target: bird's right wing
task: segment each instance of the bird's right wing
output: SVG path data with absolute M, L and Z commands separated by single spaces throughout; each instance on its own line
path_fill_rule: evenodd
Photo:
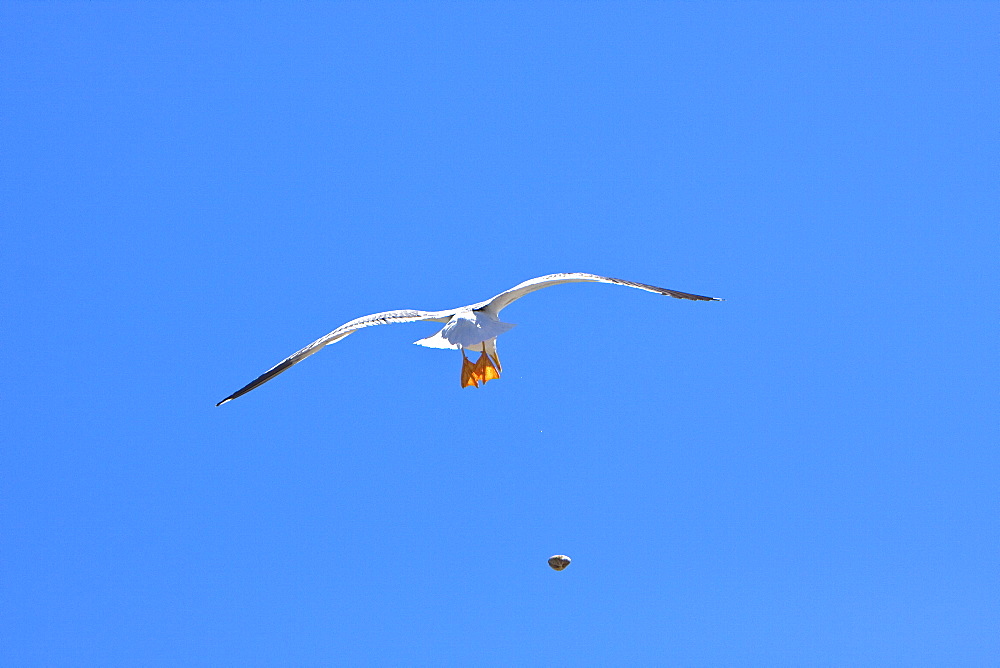
M 707 301 L 724 301 L 721 299 L 693 294 L 620 279 L 607 277 L 584 273 L 562 273 L 548 275 L 528 280 L 500 294 L 485 302 L 474 306 L 480 309 L 487 309 L 496 315 L 504 308 L 514 301 L 532 292 L 548 287 L 561 284 L 579 282 L 598 282 L 626 286 L 680 299 Z
M 216 406 L 220 406 L 251 391 L 327 345 L 338 341 L 360 329 L 376 325 L 423 321 L 447 322 L 455 311 L 445 311 L 431 312 L 412 310 L 397 310 L 378 313 L 355 319 L 341 326 L 285 359 L 236 392 L 219 402 Z

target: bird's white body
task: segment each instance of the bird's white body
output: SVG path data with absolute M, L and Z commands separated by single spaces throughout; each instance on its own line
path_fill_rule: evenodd
M 544 276 L 526 281 L 488 300 L 459 308 L 435 312 L 411 310 L 387 311 L 355 319 L 341 326 L 280 362 L 253 381 L 217 404 L 221 405 L 250 391 L 325 347 L 363 328 L 376 325 L 407 322 L 426 321 L 445 323 L 439 332 L 414 343 L 430 348 L 461 349 L 464 357 L 466 350 L 481 353 L 480 361 L 473 365 L 465 358 L 463 366 L 462 386 L 473 386 L 499 377 L 500 365 L 496 350 L 496 338 L 516 326 L 499 320 L 500 311 L 514 301 L 537 290 L 556 285 L 575 282 L 598 282 L 625 286 L 682 299 L 701 301 L 722 301 L 721 299 L 692 294 L 624 280 L 583 273 L 563 273 Z
M 496 337 L 512 329 L 516 325 L 503 322 L 495 315 L 485 310 L 469 310 L 459 312 L 452 316 L 441 330 L 432 336 L 416 341 L 415 344 L 430 348 L 449 349 L 464 349 L 480 351 L 482 342 L 495 341 Z

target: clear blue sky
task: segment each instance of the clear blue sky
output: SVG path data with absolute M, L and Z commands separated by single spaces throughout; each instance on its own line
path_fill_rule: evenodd
M 996 3 L 5 3 L 0 6 L 0 341 L 2 345 L 0 483 L 0 664 L 14 666 L 428 665 L 983 666 L 1000 664 L 1000 466 L 997 401 L 998 7 Z M 689 303 L 606 285 L 565 285 L 527 297 L 503 313 L 519 326 L 500 339 L 505 377 L 479 390 L 459 388 L 460 355 L 410 345 L 436 329 L 425 323 L 368 329 L 330 347 L 261 388 L 219 409 L 213 404 L 301 346 L 354 317 L 392 308 L 442 309 L 481 300 L 531 277 L 564 270 L 599 273 L 728 299 L 723 303 Z M 574 558 L 566 572 L 546 567 L 555 552 Z

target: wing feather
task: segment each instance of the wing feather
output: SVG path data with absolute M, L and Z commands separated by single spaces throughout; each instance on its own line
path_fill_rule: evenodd
M 423 321 L 447 322 L 455 311 L 445 311 L 431 312 L 412 310 L 395 310 L 368 315 L 346 323 L 283 360 L 237 391 L 215 405 L 220 406 L 247 393 L 285 371 L 304 359 L 317 352 L 325 346 L 338 341 L 358 330 L 367 327 L 379 325 Z
M 722 299 L 693 294 L 625 280 L 584 273 L 558 273 L 531 279 L 495 296 L 491 299 L 476 305 L 476 309 L 486 309 L 497 315 L 504 308 L 524 296 L 538 290 L 560 284 L 580 282 L 594 282 L 621 285 L 681 299 L 704 301 L 723 301 Z

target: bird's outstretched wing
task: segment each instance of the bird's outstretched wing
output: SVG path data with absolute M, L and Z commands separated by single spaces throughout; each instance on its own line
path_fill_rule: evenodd
M 692 294 L 625 280 L 584 273 L 557 273 L 528 280 L 500 294 L 485 302 L 476 305 L 477 309 L 488 310 L 496 315 L 504 308 L 516 300 L 532 292 L 548 287 L 565 283 L 584 282 L 595 282 L 619 285 L 635 288 L 680 299 L 707 301 L 723 301 L 722 299 Z
M 307 357 L 317 352 L 325 346 L 338 341 L 360 329 L 376 325 L 423 321 L 447 322 L 450 317 L 454 315 L 454 311 L 444 311 L 432 312 L 412 310 L 398 310 L 378 313 L 362 317 L 346 323 L 285 359 L 236 392 L 219 402 L 216 406 L 220 406 L 247 393 L 278 375 Z

